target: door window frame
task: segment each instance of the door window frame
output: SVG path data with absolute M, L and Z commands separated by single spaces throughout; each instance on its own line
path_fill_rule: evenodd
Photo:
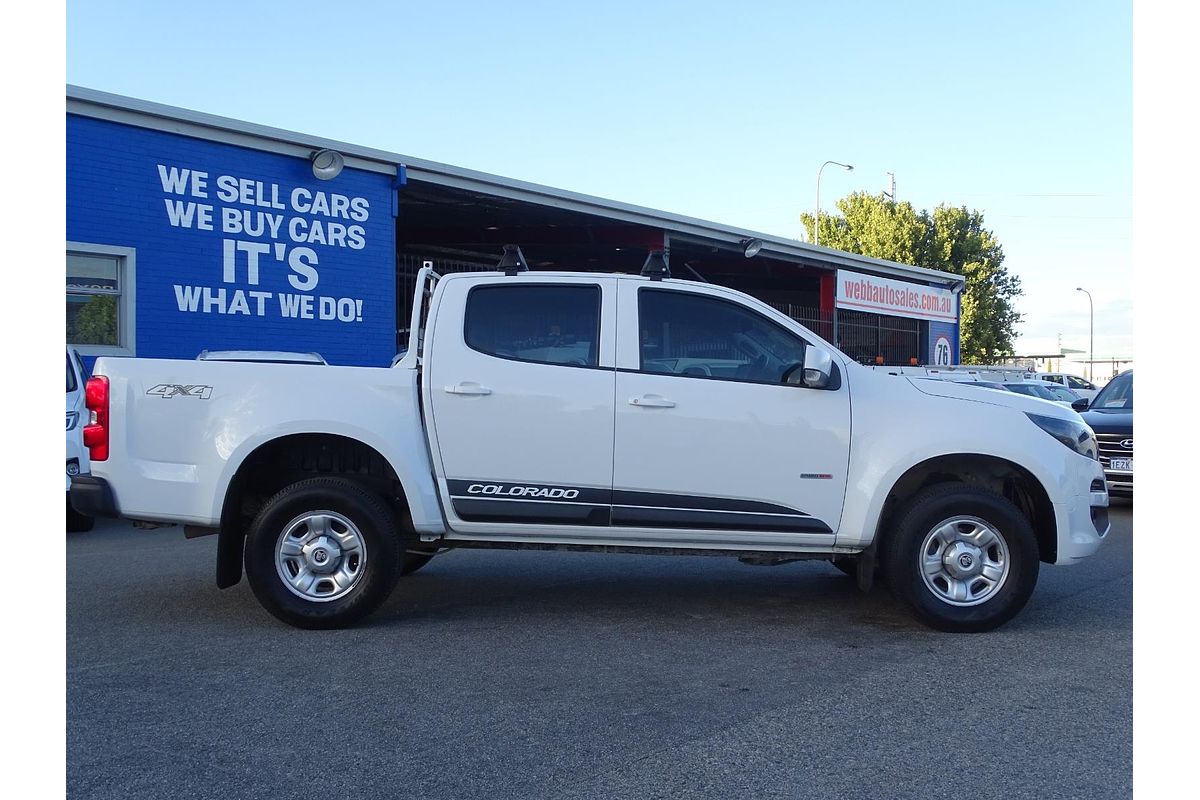
M 646 285 L 637 287 L 636 297 L 637 367 L 633 369 L 622 369 L 618 371 L 655 376 L 718 381 L 799 389 L 804 387 L 777 381 L 752 380 L 743 378 L 649 371 L 643 368 L 643 358 L 640 339 L 642 303 L 643 292 L 655 292 L 702 298 L 726 305 L 743 312 L 754 316 L 801 342 L 806 350 L 813 342 L 755 309 L 731 299 L 704 292 L 696 292 Z
M 577 369 L 591 369 L 612 370 L 613 367 L 602 366 L 604 299 L 603 287 L 597 283 L 552 282 L 550 281 L 513 283 L 491 282 L 470 286 L 463 306 L 462 339 L 463 345 L 472 351 L 491 358 L 509 361 L 555 367 L 567 367 Z M 478 290 L 497 289 L 519 289 L 536 287 L 565 288 L 585 288 L 594 290 L 596 302 L 595 364 L 582 365 L 506 356 L 480 349 L 472 344 L 468 336 L 471 314 L 471 298 Z

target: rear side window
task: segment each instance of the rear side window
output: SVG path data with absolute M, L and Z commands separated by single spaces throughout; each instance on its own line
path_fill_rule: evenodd
M 464 330 L 465 342 L 472 349 L 496 357 L 529 362 L 569 366 L 594 367 L 598 365 L 601 291 L 598 285 L 490 285 L 473 288 L 468 296 Z
M 75 371 L 72 364 L 70 355 L 68 354 L 66 358 L 66 393 L 74 392 L 78 388 Z
M 1044 375 L 1041 380 L 1054 383 L 1062 385 L 1063 381 L 1062 376 L 1052 375 Z

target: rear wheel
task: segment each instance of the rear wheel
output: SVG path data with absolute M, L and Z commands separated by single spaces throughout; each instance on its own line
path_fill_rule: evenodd
M 885 542 L 884 574 L 893 593 L 912 608 L 918 618 L 936 629 L 955 632 L 977 632 L 995 629 L 1016 615 L 1030 598 L 1039 572 L 1039 555 L 1036 538 L 1029 522 L 1013 503 L 992 491 L 963 484 L 947 484 L 930 487 L 914 497 L 897 517 L 898 521 Z
M 263 506 L 249 530 L 245 552 L 246 575 L 258 600 L 273 616 L 300 628 L 334 628 L 348 626 L 375 610 L 389 595 L 399 575 L 403 550 L 393 514 L 380 497 L 348 479 L 320 476 L 298 482 L 280 491 Z

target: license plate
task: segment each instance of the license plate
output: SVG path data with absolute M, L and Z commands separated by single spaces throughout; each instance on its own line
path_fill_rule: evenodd
M 1133 472 L 1133 462 L 1132 458 L 1110 458 L 1110 469 L 1116 471 L 1120 471 Z

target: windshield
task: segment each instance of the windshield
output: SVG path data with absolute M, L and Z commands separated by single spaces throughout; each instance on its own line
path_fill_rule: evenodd
M 1114 378 L 1102 389 L 1093 402 L 1090 408 L 1092 410 L 1103 410 L 1108 409 L 1133 411 L 1133 393 L 1132 372 L 1127 372 Z
M 1010 384 L 1004 384 L 1006 388 L 1013 392 L 1027 395 L 1042 399 L 1051 400 L 1056 400 L 1055 396 L 1050 392 L 1048 388 L 1032 383 L 1014 383 Z
M 1065 387 L 1049 385 L 1044 387 L 1047 391 L 1054 399 L 1071 402 L 1077 399 L 1077 395 Z

